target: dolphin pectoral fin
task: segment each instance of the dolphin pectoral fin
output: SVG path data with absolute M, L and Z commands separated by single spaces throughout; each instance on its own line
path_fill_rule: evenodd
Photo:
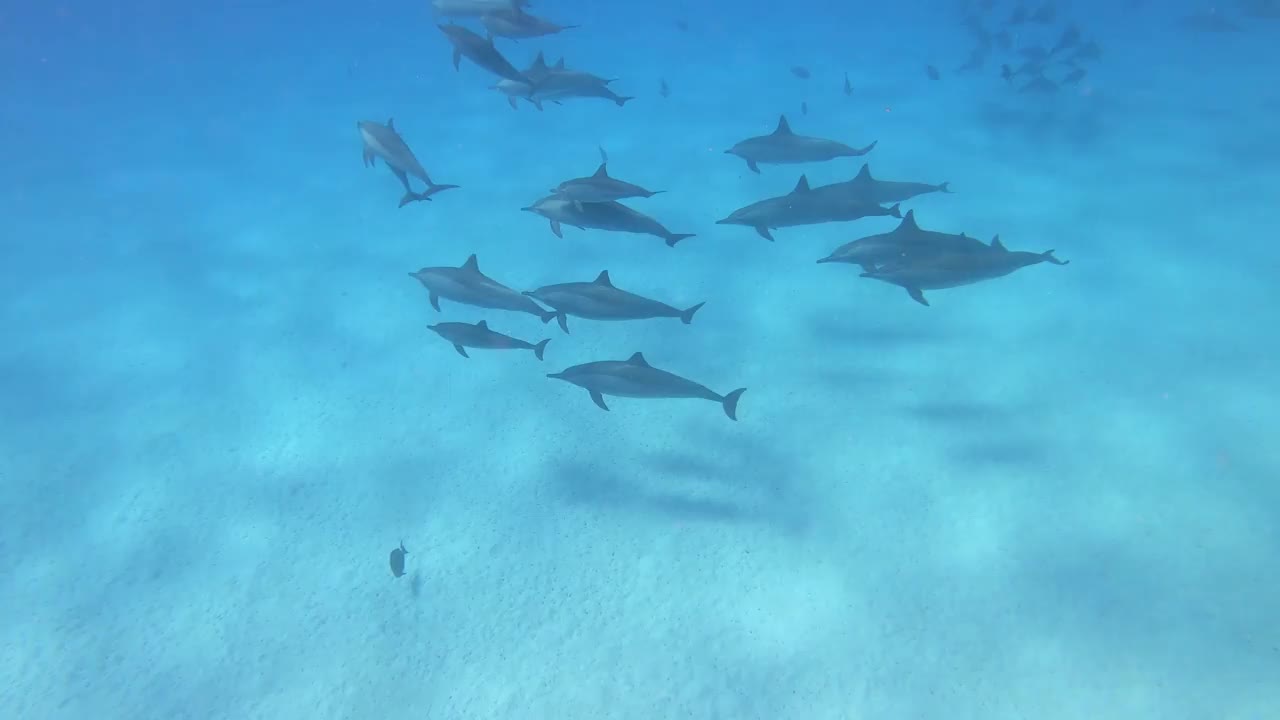
M 550 340 L 549 338 L 541 341 L 532 347 L 533 351 L 537 359 L 541 361 L 544 360 L 544 355 L 545 349 Z
M 731 392 L 721 400 L 725 414 L 732 420 L 736 421 L 737 406 L 740 398 L 747 388 L 740 388 Z
M 439 303 L 439 298 L 438 294 L 434 292 L 429 292 L 429 301 L 431 305 L 437 312 L 441 311 Z
M 457 49 L 454 49 L 452 57 L 452 64 L 456 71 L 460 70 L 460 61 L 462 57 L 461 51 Z
M 603 410 L 608 411 L 610 410 L 606 404 L 602 395 L 599 391 L 593 390 L 589 391 L 592 401 Z
M 363 150 L 363 163 L 365 167 L 374 167 L 376 158 L 373 152 L 366 146 Z
M 518 106 L 516 98 L 513 96 L 507 96 L 508 103 L 513 110 L 517 110 Z
M 776 240 L 771 234 L 770 230 L 764 226 L 755 226 L 754 228 L 757 233 L 762 237 L 767 240 L 772 242 Z
M 563 312 L 557 312 L 555 315 L 557 321 L 559 325 L 565 334 L 569 334 L 569 329 L 567 323 L 567 314 Z
M 929 306 L 929 303 L 923 294 L 922 290 L 918 288 L 909 288 L 906 289 L 910 297 L 917 302 L 927 307 Z
M 761 172 L 758 166 L 754 160 L 748 159 L 747 158 L 746 163 L 749 169 L 750 170 L 755 173 L 760 174 Z
M 551 220 L 550 225 L 552 232 L 559 238 L 563 239 L 562 227 L 560 222 L 555 220 Z
M 465 358 L 470 358 L 463 346 L 458 344 L 454 344 L 454 348 L 458 353 Z

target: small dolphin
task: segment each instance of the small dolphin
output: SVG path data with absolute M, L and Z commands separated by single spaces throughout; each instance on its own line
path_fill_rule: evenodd
M 873 177 L 868 164 L 864 162 L 859 172 L 852 180 L 839 184 L 846 186 L 867 202 L 875 204 L 884 204 L 900 202 L 928 193 L 951 193 L 948 182 L 933 184 L 915 182 L 879 180 Z
M 652 235 L 662 238 L 669 247 L 673 247 L 680 241 L 696 235 L 672 233 L 654 219 L 615 201 L 595 202 L 582 202 L 550 195 L 521 210 L 541 215 L 549 220 L 552 232 L 563 239 L 562 223 L 581 229 L 589 228 L 610 231 Z
M 770 229 L 836 222 L 851 221 L 866 217 L 886 215 L 901 218 L 900 209 L 897 204 L 889 208 L 865 201 L 853 194 L 831 185 L 811 189 L 806 176 L 802 175 L 794 189 L 789 194 L 756 202 L 732 212 L 727 218 L 720 220 L 715 224 L 745 226 L 753 228 L 763 238 L 774 241 Z
M 534 344 L 491 330 L 484 319 L 475 324 L 456 322 L 446 322 L 428 326 L 428 328 L 453 345 L 456 351 L 465 358 L 470 358 L 465 349 L 467 347 L 482 349 L 527 349 L 533 351 L 538 360 L 543 360 L 543 354 L 549 338 Z
M 615 321 L 677 317 L 686 325 L 691 323 L 695 313 L 705 304 L 701 302 L 684 310 L 680 310 L 664 303 L 637 295 L 618 288 L 612 284 L 608 271 L 604 269 L 593 282 L 573 282 L 545 286 L 525 293 L 557 311 L 557 319 L 563 331 L 568 334 L 567 315 L 594 320 Z
M 920 229 L 912 210 L 908 212 L 894 230 L 857 239 L 841 246 L 826 257 L 818 260 L 817 264 L 842 263 L 859 265 L 866 271 L 873 271 L 878 267 L 905 260 L 910 255 L 930 251 L 973 251 L 987 249 L 986 243 L 963 234 L 952 234 Z
M 630 96 L 619 96 L 607 86 L 615 80 L 601 77 L 584 71 L 567 68 L 562 57 L 554 66 L 548 66 L 541 51 L 525 73 L 530 85 L 528 97 L 532 100 L 547 101 L 555 101 L 573 98 L 596 98 L 607 99 L 621 107 L 634 98 Z
M 797 135 L 791 129 L 785 115 L 781 115 L 776 128 L 771 134 L 749 138 L 736 144 L 724 153 L 743 158 L 752 172 L 760 173 L 759 164 L 793 164 L 828 161 L 836 158 L 861 156 L 870 152 L 877 145 L 875 141 L 859 150 L 833 140 Z
M 598 166 L 593 175 L 564 181 L 549 192 L 566 199 L 584 202 L 601 202 L 635 197 L 648 198 L 665 191 L 650 191 L 637 185 L 611 177 L 607 170 L 607 159 Z
M 1007 250 L 997 235 L 989 245 L 980 250 L 968 248 L 957 250 L 933 250 L 910 254 L 899 262 L 861 273 L 861 277 L 875 279 L 904 288 L 913 300 L 925 306 L 930 305 L 921 291 L 958 287 L 1004 276 L 1022 268 L 1046 262 L 1058 265 L 1067 265 L 1070 261 L 1057 260 L 1052 249 L 1041 253 Z
M 483 69 L 505 79 L 535 85 L 522 73 L 515 68 L 495 47 L 492 36 L 485 38 L 461 25 L 437 25 L 454 48 L 452 59 L 455 70 L 459 70 L 461 58 L 464 56 Z
M 522 8 L 531 5 L 527 0 L 431 0 L 431 4 L 437 15 L 448 17 L 482 17 L 487 14 L 506 12 L 519 12 Z
M 392 550 L 389 558 L 390 566 L 393 576 L 397 578 L 404 575 L 405 557 L 409 553 L 404 547 L 402 540 L 398 547 Z
M 460 187 L 456 185 L 443 185 L 434 183 L 426 171 L 394 127 L 394 119 L 388 119 L 385 125 L 372 121 L 358 121 L 357 125 L 363 145 L 363 162 L 366 167 L 373 167 L 376 158 L 382 158 L 392 172 L 405 188 L 406 193 L 399 202 L 400 208 L 413 201 L 430 200 L 431 196 L 442 191 Z M 413 192 L 408 181 L 409 175 L 420 179 L 427 185 L 427 189 L 421 193 Z
M 562 31 L 579 27 L 575 25 L 560 25 L 529 14 L 521 10 L 506 9 L 482 14 L 481 23 L 491 35 L 513 39 L 524 39 L 556 34 Z
M 418 280 L 429 292 L 429 302 L 435 310 L 440 311 L 439 299 L 443 297 L 460 303 L 485 308 L 527 313 L 537 316 L 546 324 L 557 315 L 552 311 L 547 311 L 519 292 L 501 284 L 486 276 L 479 270 L 476 254 L 471 254 L 461 267 L 426 267 L 408 274 Z
M 549 378 L 560 379 L 588 390 L 594 403 L 603 410 L 610 410 L 604 401 L 603 395 L 646 399 L 667 398 L 688 398 L 712 400 L 721 403 L 726 416 L 736 421 L 737 403 L 747 388 L 741 388 L 722 396 L 699 384 L 666 371 L 652 367 L 639 351 L 625 361 L 597 361 L 570 367 L 563 372 L 548 374 Z

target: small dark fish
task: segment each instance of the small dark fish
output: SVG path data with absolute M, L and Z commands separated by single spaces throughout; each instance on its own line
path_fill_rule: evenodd
M 844 80 L 843 91 L 846 96 L 851 96 L 853 91 L 847 72 L 844 75 Z
M 670 89 L 666 80 L 664 79 L 660 79 L 660 84 L 659 93 L 662 97 L 666 98 L 670 96 Z
M 404 575 L 405 557 L 409 553 L 404 547 L 402 540 L 400 546 L 390 552 L 390 566 L 394 577 L 400 577 Z
M 808 107 L 807 102 L 802 101 L 800 107 L 802 115 L 807 115 L 808 111 Z
M 810 71 L 806 68 L 802 66 L 795 66 L 790 69 L 791 73 L 798 78 L 803 79 L 807 79 L 811 77 Z
M 938 70 L 933 65 L 928 65 L 926 68 L 926 72 L 929 78 L 930 79 L 935 81 L 940 79 L 940 74 Z

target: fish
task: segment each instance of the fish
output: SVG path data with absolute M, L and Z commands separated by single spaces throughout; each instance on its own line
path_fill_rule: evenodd
M 532 88 L 537 84 L 514 67 L 495 47 L 492 36 L 483 37 L 460 25 L 437 25 L 453 47 L 452 63 L 456 71 L 460 68 L 460 61 L 464 56 L 479 67 L 504 79 L 529 84 Z
M 402 540 L 398 547 L 391 551 L 389 559 L 391 571 L 394 577 L 398 578 L 404 575 L 405 561 L 405 556 L 410 553 L 404 548 Z
M 828 185 L 817 188 L 810 188 L 806 176 L 802 175 L 793 190 L 786 195 L 761 200 L 734 211 L 727 217 L 715 223 L 723 225 L 739 225 L 753 228 L 764 240 L 775 241 L 771 229 L 835 222 L 852 221 L 860 218 L 886 215 L 901 218 L 899 204 L 888 208 L 862 200 L 845 188 Z
M 570 367 L 559 373 L 547 374 L 548 378 L 562 380 L 586 389 L 594 403 L 605 411 L 609 410 L 603 396 L 649 399 L 682 398 L 711 400 L 720 403 L 727 418 L 737 421 L 737 405 L 746 388 L 739 388 L 723 396 L 700 384 L 650 365 L 640 351 L 624 361 L 596 361 Z
M 784 114 L 780 116 L 775 130 L 769 135 L 753 137 L 739 142 L 724 153 L 742 158 L 752 172 L 760 173 L 759 164 L 795 164 L 827 161 L 842 157 L 855 157 L 865 155 L 876 147 L 875 141 L 859 150 L 834 140 L 798 135 L 793 132 Z
M 608 173 L 606 158 L 592 175 L 564 181 L 550 190 L 551 194 L 570 200 L 585 202 L 600 202 L 637 197 L 645 199 L 664 192 L 663 190 L 651 191 L 632 183 L 611 177 Z
M 608 231 L 652 235 L 663 239 L 670 248 L 682 240 L 695 236 L 695 234 L 672 233 L 654 219 L 616 201 L 594 202 L 582 202 L 568 199 L 555 195 L 550 195 L 520 210 L 537 214 L 549 220 L 552 231 L 557 237 L 563 238 L 562 223 L 581 229 L 589 228 Z
M 481 23 L 492 36 L 514 39 L 526 39 L 556 34 L 565 30 L 578 28 L 578 25 L 560 25 L 527 13 L 519 9 L 504 9 L 483 14 L 480 19 Z
M 495 331 L 489 328 L 487 321 L 482 320 L 475 324 L 456 322 L 445 322 L 427 326 L 428 328 L 453 345 L 456 351 L 465 358 L 469 358 L 465 348 L 490 349 L 523 349 L 532 350 L 538 360 L 543 360 L 545 349 L 550 340 L 546 339 L 534 344 Z
M 381 158 L 390 170 L 405 188 L 405 194 L 399 202 L 400 207 L 415 201 L 430 200 L 432 195 L 450 189 L 458 189 L 459 185 L 438 184 L 434 182 L 395 128 L 394 120 L 389 118 L 385 125 L 372 121 L 358 121 L 357 126 L 363 145 L 363 162 L 366 167 L 374 166 L 376 158 Z M 409 176 L 415 177 L 423 181 L 427 186 L 423 193 L 413 192 L 409 182 Z
M 989 246 L 978 249 L 967 247 L 956 250 L 931 248 L 916 252 L 909 252 L 899 261 L 860 273 L 860 277 L 874 279 L 901 287 L 919 304 L 930 306 L 922 291 L 958 287 L 1006 276 L 1022 268 L 1048 262 L 1062 267 L 1070 262 L 1056 258 L 1052 249 L 1044 252 L 1008 251 L 996 235 Z
M 471 254 L 461 267 L 425 267 L 416 272 L 410 272 L 409 276 L 415 278 L 428 290 L 430 304 L 436 311 L 440 311 L 439 299 L 444 298 L 463 304 L 484 308 L 526 313 L 537 316 L 546 324 L 556 317 L 555 311 L 549 311 L 539 306 L 530 298 L 484 275 L 479 268 L 476 254 Z
M 660 318 L 679 318 L 685 326 L 691 323 L 696 312 L 704 306 L 704 301 L 682 310 L 662 302 L 648 298 L 617 288 L 612 282 L 608 270 L 603 270 L 593 282 L 575 282 L 550 285 L 523 293 L 556 310 L 559 325 L 565 333 L 569 333 L 567 316 L 606 321 L 618 321 Z

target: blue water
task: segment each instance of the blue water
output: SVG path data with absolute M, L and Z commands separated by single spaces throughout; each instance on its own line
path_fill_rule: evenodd
M 1243 33 L 1203 33 L 1177 25 L 1193 4 L 1063 2 L 1054 26 L 1020 31 L 1016 44 L 1049 43 L 1072 21 L 1104 49 L 1083 81 L 1047 99 L 1012 94 L 997 76 L 1000 52 L 977 74 L 956 74 L 972 43 L 951 3 L 603 3 L 539 0 L 530 11 L 580 29 L 496 46 L 521 68 L 538 52 L 610 78 L 629 104 L 584 100 L 511 110 L 487 73 L 464 60 L 459 72 L 424 0 L 362 3 L 12 3 L 0 7 L 0 261 L 0 717 L 17 719 L 338 718 L 1256 719 L 1280 717 L 1280 383 L 1275 366 L 1280 179 L 1280 20 L 1249 19 L 1227 4 Z M 923 226 L 1068 258 L 977 285 L 928 292 L 930 308 L 850 267 L 815 264 L 838 244 L 895 227 L 890 217 L 776 230 L 777 242 L 714 221 L 751 202 L 790 191 L 803 172 L 814 185 L 850 179 L 865 160 L 884 179 L 950 182 L 954 191 L 906 201 Z M 484 273 L 518 289 L 590 279 L 606 268 L 618 286 L 683 307 L 706 301 L 693 323 L 571 321 L 571 335 L 532 317 L 443 302 L 439 314 L 407 271 L 461 263 L 474 252 Z M 565 227 L 563 240 L 524 208 L 560 181 L 594 172 L 603 146 L 613 175 L 667 193 L 625 203 L 692 237 L 671 249 L 655 238 Z M 747 386 L 735 424 L 711 401 L 609 398 L 610 413 L 549 372 L 634 354 L 722 393 Z M 878 147 L 865 157 L 750 171 L 725 148 L 771 130 L 784 112 L 797 132 Z M 445 193 L 397 210 L 401 187 L 383 165 L 363 168 L 355 121 L 391 119 Z M 472 350 L 467 361 L 425 326 L 482 320 L 523 340 L 552 339 L 541 364 L 530 353 Z M 402 540 L 409 551 L 405 577 L 392 578 L 387 555 Z

